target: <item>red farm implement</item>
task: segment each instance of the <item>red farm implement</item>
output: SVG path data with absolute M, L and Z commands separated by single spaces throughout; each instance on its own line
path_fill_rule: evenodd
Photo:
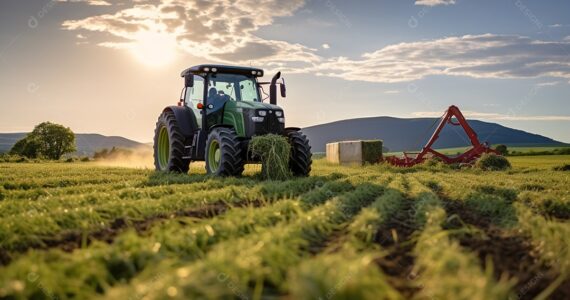
M 433 157 L 438 158 L 443 162 L 447 164 L 453 164 L 458 163 L 471 164 L 482 155 L 486 153 L 491 153 L 498 154 L 498 152 L 490 148 L 487 142 L 481 143 L 473 129 L 469 125 L 458 107 L 454 106 L 450 106 L 441 119 L 437 128 L 427 143 L 423 148 L 421 152 L 404 152 L 403 157 L 389 156 L 384 158 L 387 162 L 395 166 L 404 167 L 410 167 L 423 162 L 427 159 Z M 455 126 L 461 126 L 467 134 L 472 146 L 468 151 L 456 156 L 447 156 L 433 149 L 432 147 L 439 137 L 440 133 L 447 124 Z

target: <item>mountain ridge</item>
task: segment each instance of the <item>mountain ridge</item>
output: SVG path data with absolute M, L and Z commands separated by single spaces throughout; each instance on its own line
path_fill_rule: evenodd
M 396 152 L 401 151 L 420 150 L 430 137 L 438 124 L 439 118 L 400 118 L 384 116 L 378 117 L 367 117 L 341 120 L 305 127 L 301 130 L 309 139 L 313 152 L 324 152 L 327 143 L 345 140 L 380 139 L 384 141 L 384 146 L 390 151 Z M 470 125 L 478 135 L 481 142 L 487 141 L 491 144 L 505 144 L 509 146 L 566 146 L 566 144 L 544 136 L 517 129 L 510 128 L 499 124 L 475 120 L 467 120 Z M 95 133 L 76 133 L 77 155 L 91 155 L 98 150 L 115 147 L 126 148 L 153 148 L 147 143 L 142 143 L 119 136 L 107 136 Z M 470 144 L 468 139 L 461 127 L 446 125 L 434 147 L 436 149 L 462 147 Z M 0 133 L 0 153 L 8 152 L 17 141 L 28 133 L 19 133 Z
M 310 126 L 303 128 L 303 132 L 309 139 L 313 152 L 324 152 L 327 143 L 345 140 L 379 139 L 384 141 L 384 146 L 391 151 L 401 151 L 420 150 L 430 138 L 440 120 L 439 118 L 400 118 L 384 116 L 340 120 L 322 124 Z M 517 129 L 510 128 L 499 124 L 475 120 L 467 120 L 469 124 L 478 135 L 481 142 L 487 141 L 491 144 L 505 144 L 509 146 L 563 146 L 567 144 L 544 136 Z M 433 148 L 450 148 L 461 147 L 469 145 L 469 140 L 461 127 L 447 124 L 443 129 L 438 140 Z
M 107 136 L 95 133 L 75 133 L 77 150 L 74 154 L 81 155 L 92 155 L 96 151 L 106 148 L 118 147 L 121 148 L 149 148 L 149 146 L 145 144 L 119 136 Z M 21 132 L 17 133 L 0 133 L 0 153 L 8 152 L 15 143 L 20 139 L 24 138 L 27 133 Z

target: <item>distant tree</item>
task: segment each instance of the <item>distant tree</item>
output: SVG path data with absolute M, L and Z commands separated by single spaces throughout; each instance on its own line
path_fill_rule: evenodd
M 16 154 L 31 158 L 35 158 L 40 156 L 48 159 L 57 160 L 64 154 L 72 152 L 76 150 L 75 141 L 75 136 L 72 130 L 61 125 L 48 122 L 43 122 L 35 127 L 33 131 L 24 138 L 16 143 L 12 148 L 10 152 L 12 154 Z
M 508 153 L 508 149 L 506 145 L 500 144 L 495 147 L 495 150 L 499 152 L 501 155 L 506 156 Z
M 29 158 L 36 158 L 41 155 L 39 152 L 40 148 L 40 144 L 36 139 L 29 135 L 18 141 L 14 145 L 11 149 L 9 153 L 13 155 L 18 155 L 23 156 Z

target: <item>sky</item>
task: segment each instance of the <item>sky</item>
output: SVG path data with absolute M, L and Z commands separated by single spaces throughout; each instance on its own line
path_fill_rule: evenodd
M 570 142 L 570 0 L 381 0 L 365 1 L 317 0 L 220 0 L 216 1 L 194 0 L 182 1 L 112 0 L 0 0 L 0 132 L 26 132 L 45 120 L 69 126 L 75 133 L 96 133 L 122 136 L 143 142 L 151 142 L 157 117 L 165 106 L 177 104 L 183 83 L 179 72 L 190 66 L 205 63 L 253 66 L 265 69 L 267 78 L 280 69 L 287 84 L 287 98 L 278 100 L 285 111 L 288 126 L 302 127 L 351 118 L 376 116 L 411 117 L 439 117 L 449 105 L 458 105 L 468 118 L 492 122 Z

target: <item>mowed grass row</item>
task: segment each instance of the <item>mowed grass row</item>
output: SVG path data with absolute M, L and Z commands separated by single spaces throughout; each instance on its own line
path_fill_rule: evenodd
M 535 241 L 542 242 L 546 260 L 567 269 L 568 256 L 563 255 L 568 224 L 547 219 L 539 214 L 543 212 L 520 200 L 521 193 L 509 183 L 520 185 L 524 179 L 555 195 L 564 194 L 563 176 L 552 176 L 549 170 L 530 171 L 516 168 L 507 172 L 486 172 L 424 168 L 395 170 L 387 166 L 340 167 L 316 161 L 313 177 L 281 182 L 261 182 L 252 176 L 218 181 L 199 175 L 182 176 L 145 174 L 123 177 L 129 184 L 118 182 L 89 183 L 75 187 L 86 187 L 86 194 L 96 197 L 98 187 L 112 197 L 97 199 L 97 206 L 110 202 L 125 201 L 125 207 L 117 206 L 119 210 L 128 211 L 140 203 L 160 203 L 168 214 L 176 210 L 168 204 L 191 194 L 214 194 L 221 189 L 230 188 L 235 192 L 224 195 L 236 200 L 228 203 L 255 202 L 262 207 L 235 207 L 210 219 L 175 217 L 158 222 L 145 232 L 126 231 L 117 235 L 111 244 L 97 242 L 67 254 L 56 249 L 21 253 L 7 266 L 0 267 L 0 297 L 17 298 L 57 298 L 90 297 L 140 299 L 146 296 L 153 298 L 254 298 L 278 296 L 311 299 L 394 299 L 403 298 L 375 262 L 384 258 L 386 251 L 375 242 L 374 236 L 393 215 L 402 209 L 404 201 L 413 202 L 410 216 L 418 231 L 403 243 L 413 241 L 414 270 L 406 280 L 419 289 L 414 298 L 504 299 L 512 294 L 512 283 L 495 278 L 474 251 L 461 247 L 453 230 L 446 230 L 449 220 L 439 195 L 469 204 L 469 209 L 481 214 L 495 214 L 497 225 L 508 227 L 501 220 L 513 220 Z M 2 190 L 5 197 L 0 206 L 10 202 L 25 218 L 27 210 L 17 207 L 19 202 L 54 203 L 80 209 L 85 205 L 71 187 L 42 187 Z M 25 195 L 33 195 L 34 190 L 46 189 L 54 196 L 44 195 L 28 200 Z M 219 202 L 215 200 L 196 206 L 188 200 L 183 207 L 190 209 Z M 136 213 L 126 218 L 132 220 L 151 216 Z M 499 210 L 492 208 L 501 203 Z M 515 189 L 515 202 L 511 200 Z
M 416 263 L 412 278 L 421 289 L 416 298 L 421 299 L 508 299 L 512 294 L 512 282 L 496 281 L 493 277 L 492 268 L 482 269 L 476 254 L 460 246 L 458 241 L 450 237 L 452 233 L 442 228 L 447 221 L 447 217 L 440 198 L 429 188 L 413 177 L 410 184 L 411 194 L 416 195 L 418 203 L 415 210 L 416 220 L 425 228 L 418 237 L 414 253 L 416 257 Z
M 474 213 L 478 216 L 480 224 L 488 223 L 500 229 L 504 236 L 517 237 L 530 240 L 533 246 L 526 255 L 532 256 L 536 255 L 543 261 L 527 267 L 532 269 L 522 271 L 538 274 L 544 276 L 543 272 L 555 271 L 554 279 L 542 294 L 548 295 L 560 288 L 562 284 L 568 284 L 570 265 L 570 223 L 553 219 L 544 216 L 528 205 L 526 201 L 522 200 L 516 190 L 505 187 L 504 181 L 497 181 L 494 186 L 487 180 L 482 180 L 482 185 L 474 185 L 464 178 L 456 177 L 446 182 L 447 187 L 440 191 L 445 194 L 449 188 L 460 189 L 462 193 L 449 192 L 460 198 L 450 199 L 450 206 L 459 201 L 465 209 Z M 535 277 L 529 282 L 519 282 L 518 293 L 526 294 L 532 288 L 532 280 L 537 281 Z M 427 185 L 433 188 L 433 181 L 429 180 Z M 516 275 L 518 270 L 509 270 Z M 554 190 L 556 185 L 550 185 Z M 567 187 L 558 187 L 562 190 Z M 523 286 L 530 283 L 531 286 Z M 525 276 L 529 274 L 521 274 Z
M 159 262 L 165 259 L 184 261 L 191 261 L 203 257 L 210 247 L 221 241 L 238 238 L 281 222 L 286 223 L 305 210 L 322 203 L 338 194 L 354 189 L 351 183 L 330 181 L 305 193 L 298 199 L 281 199 L 265 207 L 257 208 L 252 207 L 236 208 L 219 217 L 207 220 L 180 218 L 169 220 L 152 228 L 147 234 L 139 235 L 132 230 L 118 236 L 113 244 L 97 243 L 87 248 L 70 253 L 63 253 L 56 249 L 49 252 L 38 251 L 25 255 L 8 266 L 2 276 L 2 281 L 7 282 L 12 278 L 12 283 L 8 287 L 19 287 L 14 282 L 29 284 L 20 291 L 8 288 L 0 291 L 0 295 L 26 298 L 35 295 L 42 295 L 41 290 L 26 280 L 31 269 L 40 278 L 59 278 L 50 285 L 51 281 L 43 282 L 43 287 L 47 288 L 60 298 L 71 297 L 87 297 L 101 292 L 118 283 L 127 281 L 147 268 L 154 269 Z M 82 270 L 81 276 L 67 277 L 75 270 Z M 70 284 L 63 286 L 57 284 L 63 280 Z
M 292 299 L 403 299 L 402 295 L 390 284 L 385 274 L 376 266 L 376 261 L 384 256 L 385 252 L 376 243 L 375 238 L 378 231 L 403 205 L 405 200 L 402 192 L 398 188 L 402 186 L 403 178 L 400 176 L 390 182 L 383 194 L 377 198 L 370 206 L 363 208 L 360 212 L 348 226 L 346 232 L 334 243 L 322 252 L 313 257 L 309 257 L 288 271 L 287 281 L 290 282 L 288 292 Z
M 286 295 L 290 287 L 287 276 L 290 269 L 312 255 L 313 250 L 320 248 L 336 230 L 354 218 L 362 208 L 372 203 L 384 190 L 383 186 L 364 183 L 356 187 L 353 192 L 342 194 L 300 215 L 296 219 L 241 238 L 216 244 L 201 260 L 188 264 L 182 264 L 170 261 L 163 262 L 160 266 L 134 279 L 130 285 L 117 288 L 108 293 L 107 297 L 120 298 L 135 295 L 142 298 L 200 298 L 211 299 L 244 297 L 258 299 L 263 296 Z
M 0 203 L 0 211 L 2 218 L 0 225 L 0 250 L 9 251 L 19 251 L 32 247 L 44 247 L 46 241 L 62 239 L 68 231 L 88 234 L 108 227 L 117 220 L 125 223 L 159 217 L 164 218 L 186 213 L 192 210 L 207 210 L 210 205 L 221 203 L 229 205 L 241 205 L 256 201 L 269 201 L 286 195 L 292 197 L 326 181 L 339 177 L 313 177 L 297 179 L 284 183 L 260 183 L 250 178 L 208 179 L 201 176 L 171 175 L 167 174 L 162 176 L 152 175 L 138 187 L 130 187 L 115 191 L 109 191 L 104 184 L 98 193 L 89 193 L 85 195 L 62 196 L 34 201 L 24 201 L 7 198 Z M 150 181 L 152 187 L 143 186 Z M 166 183 L 170 185 L 157 185 Z M 169 182 L 175 182 L 174 186 Z M 186 184 L 179 183 L 190 182 Z

